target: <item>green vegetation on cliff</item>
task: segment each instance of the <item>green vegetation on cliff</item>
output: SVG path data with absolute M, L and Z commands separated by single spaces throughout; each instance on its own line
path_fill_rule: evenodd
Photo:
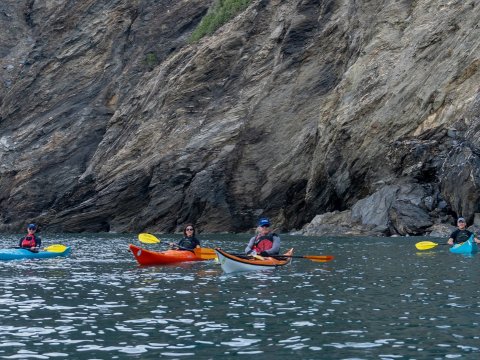
M 247 8 L 251 1 L 252 0 L 218 0 L 201 21 L 190 37 L 190 42 L 195 42 L 202 38 L 203 36 L 211 34 L 224 24 L 234 17 L 236 15 Z

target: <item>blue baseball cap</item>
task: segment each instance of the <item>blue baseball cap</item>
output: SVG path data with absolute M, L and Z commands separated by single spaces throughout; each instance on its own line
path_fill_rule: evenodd
M 270 222 L 268 218 L 261 218 L 258 223 L 258 226 L 262 227 L 263 226 L 270 226 Z
M 36 224 L 32 223 L 30 224 L 29 224 L 27 228 L 30 229 L 37 229 L 37 228 Z

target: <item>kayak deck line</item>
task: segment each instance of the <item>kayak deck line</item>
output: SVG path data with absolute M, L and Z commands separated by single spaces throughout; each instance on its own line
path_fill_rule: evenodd
M 201 261 L 206 260 L 197 256 L 196 256 L 194 252 L 189 250 L 167 250 L 159 252 L 150 250 L 131 244 L 129 244 L 129 248 L 136 260 L 140 265 L 161 265 L 177 263 L 193 261 Z
M 0 249 L 0 260 L 13 260 L 36 259 L 46 259 L 58 257 L 66 257 L 70 255 L 71 249 L 70 247 L 66 247 L 61 251 L 41 251 L 35 252 L 28 249 L 18 248 L 4 249 Z
M 290 264 L 292 262 L 292 258 L 287 256 L 292 256 L 293 252 L 293 248 L 289 250 L 284 254 L 288 257 L 278 259 L 281 256 L 269 257 L 264 257 L 263 259 L 259 259 L 242 255 L 235 255 L 225 251 L 220 248 L 215 249 L 222 269 L 227 273 L 245 271 L 250 271 L 268 269 L 272 269 Z

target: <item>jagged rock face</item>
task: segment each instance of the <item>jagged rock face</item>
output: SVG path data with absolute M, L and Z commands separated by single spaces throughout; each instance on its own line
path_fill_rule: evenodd
M 259 216 L 270 216 L 281 230 L 300 228 L 317 214 L 351 208 L 360 200 L 391 186 L 411 186 L 424 189 L 417 199 L 398 200 L 388 211 L 388 232 L 417 232 L 446 214 L 462 214 L 471 220 L 479 209 L 480 65 L 478 32 L 480 20 L 480 1 L 371 1 L 364 3 L 345 1 L 253 1 L 249 8 L 215 33 L 196 44 L 188 44 L 187 38 L 213 1 L 47 1 L 5 1 L 0 6 L 0 24 L 10 30 L 0 36 L 0 162 L 0 230 L 19 229 L 27 219 L 54 231 L 172 231 L 185 222 L 194 220 L 203 231 L 242 231 L 251 227 Z M 420 209 L 423 223 L 419 229 L 403 218 Z

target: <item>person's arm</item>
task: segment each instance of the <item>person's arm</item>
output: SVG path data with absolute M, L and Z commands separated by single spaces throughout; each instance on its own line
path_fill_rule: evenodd
M 456 238 L 458 231 L 459 230 L 454 230 L 456 231 L 453 231 L 449 238 L 447 242 L 449 245 L 453 245 L 454 243 L 454 239 Z
M 274 255 L 278 254 L 280 250 L 280 245 L 281 241 L 279 236 L 274 236 L 273 239 L 273 245 L 269 252 Z
M 35 236 L 36 243 L 36 247 L 39 248 L 41 247 L 41 243 L 42 241 L 40 237 Z
M 479 243 L 480 243 L 480 240 L 479 240 L 474 232 L 472 232 L 473 238 L 474 238 L 474 242 Z
M 475 233 L 471 231 L 469 231 L 470 235 L 470 237 L 474 237 L 473 238 L 476 243 L 478 239 L 477 238 Z
M 256 237 L 255 236 L 250 239 L 248 244 L 246 248 L 245 249 L 245 253 L 247 254 L 252 251 L 252 250 L 254 243 Z

